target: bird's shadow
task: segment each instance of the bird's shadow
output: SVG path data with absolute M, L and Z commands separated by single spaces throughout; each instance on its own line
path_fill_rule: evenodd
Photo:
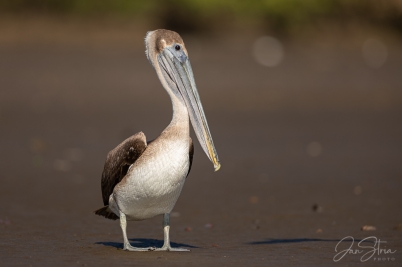
M 268 239 L 261 241 L 248 242 L 247 244 L 251 245 L 255 245 L 276 244 L 293 243 L 312 242 L 339 242 L 342 240 L 338 239 L 328 239 L 308 238 L 300 238 L 282 239 L 268 238 Z M 345 239 L 341 241 L 344 242 L 358 242 L 362 241 L 363 242 L 374 243 L 374 242 L 367 240 L 355 239 L 353 240 L 349 239 Z
M 135 238 L 133 239 L 129 239 L 131 245 L 135 247 L 141 248 L 152 247 L 162 247 L 164 242 L 163 240 L 154 239 L 142 238 Z M 123 243 L 119 242 L 97 242 L 94 244 L 100 244 L 106 246 L 118 248 L 123 248 Z M 181 247 L 190 248 L 198 248 L 198 247 L 182 243 L 180 243 L 170 242 L 171 246 L 175 248 Z

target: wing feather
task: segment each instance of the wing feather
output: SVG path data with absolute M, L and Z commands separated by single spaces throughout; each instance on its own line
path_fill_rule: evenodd
M 189 157 L 190 164 L 189 165 L 189 169 L 187 174 L 187 178 L 189 174 L 192 166 L 194 151 L 194 146 L 191 138 L 190 137 L 190 142 Z
M 108 153 L 104 168 L 102 175 L 101 185 L 103 201 L 105 206 L 109 204 L 109 198 L 112 193 L 114 188 L 123 178 L 126 175 L 129 168 L 141 155 L 147 147 L 146 137 L 143 132 L 139 132 L 125 140 L 115 148 Z

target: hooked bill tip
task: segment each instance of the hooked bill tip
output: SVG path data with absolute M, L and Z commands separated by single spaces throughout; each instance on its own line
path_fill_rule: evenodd
M 215 172 L 219 170 L 221 166 L 222 165 L 218 162 L 217 164 L 214 164 L 214 170 Z

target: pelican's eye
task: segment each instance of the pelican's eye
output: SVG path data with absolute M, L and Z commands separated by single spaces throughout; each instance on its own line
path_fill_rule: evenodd
M 176 51 L 179 51 L 181 49 L 180 45 L 176 45 L 175 48 Z

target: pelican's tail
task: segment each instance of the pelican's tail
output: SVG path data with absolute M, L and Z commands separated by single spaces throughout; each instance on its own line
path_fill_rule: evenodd
M 103 216 L 108 219 L 115 220 L 119 219 L 119 218 L 116 214 L 115 215 L 111 209 L 110 210 L 108 205 L 107 205 L 95 211 L 95 214 L 101 216 Z

